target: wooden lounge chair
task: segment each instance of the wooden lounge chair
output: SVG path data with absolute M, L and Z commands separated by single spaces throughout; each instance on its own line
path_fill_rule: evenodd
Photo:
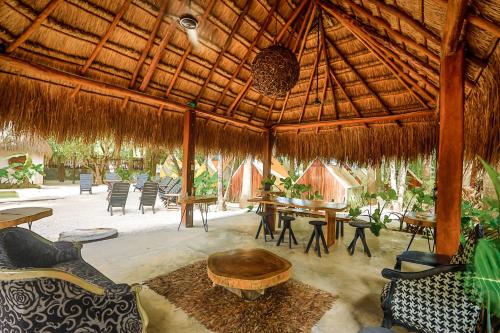
M 169 184 L 173 183 L 174 179 L 170 177 L 165 177 L 159 182 L 158 186 L 163 189 L 167 188 L 169 185 Z
M 136 189 L 142 191 L 143 188 L 145 183 L 148 181 L 149 175 L 145 173 L 142 173 L 137 176 L 136 184 L 134 186 L 134 193 Z
M 174 205 L 178 205 L 178 199 L 180 195 L 181 189 L 181 181 L 182 180 L 178 179 L 173 181 L 165 188 L 160 188 L 159 190 L 160 194 L 160 198 L 162 201 L 165 207 L 168 209 L 171 203 L 174 203 Z
M 80 174 L 80 194 L 82 194 L 82 192 L 87 191 L 91 194 L 92 194 L 93 175 L 91 174 Z
M 144 214 L 144 207 L 147 206 L 151 206 L 154 215 L 155 211 L 155 207 L 156 198 L 158 194 L 158 183 L 154 182 L 145 182 L 144 187 L 143 185 L 142 193 L 140 198 L 140 202 L 139 209 L 142 209 L 142 214 Z
M 108 191 L 111 191 L 114 183 L 121 181 L 122 179 L 119 175 L 113 172 L 106 172 L 104 177 L 104 181 L 107 185 L 108 187 Z
M 128 194 L 130 187 L 129 183 L 122 182 L 118 182 L 113 185 L 109 198 L 108 206 L 108 210 L 113 217 L 113 207 L 121 207 L 124 215 L 125 213 L 125 205 L 127 200 Z

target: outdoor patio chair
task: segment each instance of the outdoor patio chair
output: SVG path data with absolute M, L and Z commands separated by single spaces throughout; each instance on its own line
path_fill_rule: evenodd
M 178 204 L 178 199 L 180 195 L 181 191 L 181 181 L 182 180 L 178 179 L 170 183 L 166 188 L 162 189 L 160 188 L 159 193 L 160 191 L 160 198 L 167 209 L 170 207 L 171 203 L 175 203 L 173 204 L 177 206 Z
M 144 187 L 143 185 L 142 193 L 140 198 L 140 202 L 139 209 L 142 209 L 142 214 L 144 214 L 144 207 L 147 206 L 151 206 L 154 215 L 155 211 L 155 207 L 156 198 L 158 194 L 158 183 L 154 182 L 145 182 Z
M 93 175 L 91 174 L 80 174 L 80 194 L 82 194 L 82 192 L 87 191 L 91 194 L 92 194 Z
M 158 185 L 160 189 L 161 188 L 164 189 L 168 187 L 169 185 L 173 180 L 174 179 L 170 177 L 166 177 L 164 178 L 160 181 Z
M 142 173 L 137 176 L 136 184 L 134 186 L 134 191 L 133 189 L 134 193 L 136 189 L 142 191 L 143 188 L 145 183 L 148 181 L 149 175 L 146 173 Z
M 108 210 L 113 217 L 113 207 L 122 207 L 123 216 L 125 213 L 125 207 L 130 187 L 130 184 L 125 182 L 118 182 L 113 185 L 109 198 L 108 206 Z
M 0 232 L 0 325 L 2 332 L 63 332 L 68 333 L 89 332 L 146 333 L 147 317 L 139 302 L 140 285 L 116 284 L 81 258 L 81 247 L 69 242 L 51 242 L 24 228 L 4 228 Z
M 389 329 L 394 325 L 401 326 L 412 332 L 425 333 L 447 332 L 460 333 L 474 333 L 480 316 L 481 308 L 471 297 L 472 291 L 466 290 L 463 279 L 466 265 L 444 265 L 419 272 L 402 272 L 385 268 L 382 272 L 383 277 L 392 280 L 382 289 L 381 302 L 384 317 L 382 326 Z
M 479 223 L 468 234 L 465 244 L 461 245 L 460 246 L 457 254 L 451 257 L 446 255 L 442 255 L 433 253 L 417 251 L 405 251 L 396 257 L 396 263 L 394 269 L 401 270 L 402 262 L 408 262 L 428 266 L 435 267 L 448 264 L 467 264 L 473 253 L 473 251 L 479 239 L 483 237 L 483 228 Z
M 113 172 L 106 172 L 104 178 L 104 180 L 112 180 L 110 181 L 122 180 L 122 179 L 117 173 Z

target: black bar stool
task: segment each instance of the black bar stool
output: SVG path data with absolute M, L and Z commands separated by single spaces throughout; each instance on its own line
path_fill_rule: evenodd
M 274 240 L 274 236 L 272 232 L 268 223 L 268 219 L 271 214 L 270 212 L 260 211 L 256 214 L 262 217 L 256 234 L 255 239 L 258 239 L 261 230 L 263 227 L 264 238 L 265 242 L 268 242 L 267 237 L 267 235 L 270 235 L 272 240 Z
M 288 238 L 289 248 L 291 248 L 292 239 L 295 245 L 299 244 L 298 243 L 291 227 L 291 222 L 295 220 L 294 216 L 284 215 L 280 217 L 283 222 L 283 227 L 280 235 L 277 242 L 277 246 L 280 246 L 281 242 L 284 242 L 285 233 L 288 228 Z
M 315 239 L 315 247 L 314 249 L 319 257 L 321 257 L 320 240 L 320 238 L 325 252 L 326 253 L 328 254 L 329 252 L 324 235 L 322 229 L 323 226 L 327 224 L 327 222 L 318 220 L 313 220 L 308 223 L 314 227 L 314 229 L 308 242 L 307 247 L 305 253 L 308 253 L 309 250 L 314 239 Z
M 348 247 L 348 250 L 351 256 L 352 254 L 353 256 L 356 245 L 357 239 L 360 238 L 362 242 L 364 248 L 364 252 L 366 253 L 368 257 L 372 257 L 366 241 L 365 230 L 366 228 L 370 228 L 371 224 L 370 222 L 365 221 L 357 219 L 350 222 L 349 221 L 349 225 L 356 228 L 354 238 Z
M 339 239 L 339 236 L 342 237 L 344 236 L 344 223 L 347 223 L 351 221 L 351 218 L 348 213 L 342 212 L 336 214 L 336 239 Z

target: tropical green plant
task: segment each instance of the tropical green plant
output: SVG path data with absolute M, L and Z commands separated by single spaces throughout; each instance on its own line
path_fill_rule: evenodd
M 196 195 L 215 195 L 217 192 L 217 173 L 210 175 L 209 171 L 204 171 L 198 175 L 194 180 L 194 186 L 196 190 Z
M 483 224 L 486 231 L 485 237 L 479 241 L 475 249 L 472 262 L 468 267 L 468 271 L 465 277 L 465 281 L 466 287 L 472 288 L 472 294 L 477 302 L 483 305 L 487 312 L 487 332 L 492 333 L 491 316 L 500 317 L 500 241 L 498 237 L 499 231 L 500 183 L 500 173 L 484 161 L 480 159 L 484 167 L 494 186 L 497 198 L 483 198 L 484 207 L 479 213 L 477 209 L 473 209 L 466 205 L 465 212 L 469 212 L 479 223 Z
M 16 184 L 19 185 L 32 183 L 33 179 L 36 174 L 44 175 L 44 169 L 43 164 L 33 164 L 31 157 L 27 156 L 26 155 L 26 159 L 24 163 L 12 163 L 8 166 L 11 170 L 10 175 L 14 179 Z
M 130 181 L 133 175 L 133 172 L 126 168 L 120 165 L 116 170 L 116 173 L 120 176 L 122 180 L 126 181 Z
M 261 182 L 262 188 L 267 191 L 272 191 L 274 187 L 274 189 L 279 190 L 279 189 L 276 184 L 275 185 L 277 179 L 275 175 L 271 175 L 270 177 L 266 178 L 264 178 Z
M 286 196 L 292 198 L 302 198 L 303 194 L 311 191 L 311 185 L 299 184 L 297 181 L 299 177 L 294 175 L 289 175 L 288 177 L 284 178 L 280 178 L 281 183 L 282 182 L 285 189 Z
M 313 191 L 315 192 L 309 191 L 309 193 L 307 195 L 307 199 L 312 200 L 322 200 L 323 198 L 322 194 L 318 191 Z
M 357 206 L 351 207 L 349 211 L 349 215 L 353 218 L 359 217 L 362 213 L 361 208 L 368 205 L 366 216 L 370 219 L 371 224 L 370 229 L 373 234 L 378 237 L 380 234 L 381 229 L 385 228 L 390 221 L 389 215 L 384 215 L 384 211 L 389 203 L 397 199 L 397 195 L 396 190 L 390 189 L 388 190 L 384 190 L 376 193 L 372 193 L 366 192 L 361 195 L 361 205 Z M 374 210 L 370 202 L 376 200 L 376 206 Z
M 416 212 L 422 212 L 428 210 L 428 208 L 434 205 L 435 199 L 435 195 L 427 193 L 423 187 L 416 187 L 407 191 L 408 197 L 406 204 L 405 212 L 409 210 Z
M 5 166 L 7 167 L 0 168 L 0 183 L 9 182 L 9 166 Z

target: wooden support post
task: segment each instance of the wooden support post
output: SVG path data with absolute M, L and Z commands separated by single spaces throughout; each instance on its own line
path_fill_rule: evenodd
M 193 187 L 194 183 L 195 139 L 195 126 L 196 116 L 194 111 L 191 110 L 184 113 L 183 130 L 183 149 L 182 172 L 182 185 L 181 196 L 184 197 L 194 195 Z M 181 208 L 182 216 L 182 222 L 185 227 L 193 227 L 193 204 L 187 204 L 183 203 Z
M 437 185 L 438 191 L 436 208 L 437 234 L 436 241 L 437 253 L 451 255 L 455 254 L 458 248 L 460 236 L 462 175 L 463 171 L 464 137 L 464 50 L 463 43 L 455 54 L 444 56 L 441 63 L 440 94 L 440 122 L 439 139 Z
M 274 143 L 274 136 L 272 130 L 267 130 L 269 131 L 264 132 L 264 142 L 262 154 L 263 171 L 263 175 L 262 175 L 264 179 L 271 177 L 272 157 L 272 151 Z M 270 217 L 268 221 L 270 228 L 274 233 L 275 229 L 276 211 L 274 205 L 265 205 L 265 210 L 271 212 Z M 269 188 L 267 188 L 267 184 L 264 190 L 272 190 Z

